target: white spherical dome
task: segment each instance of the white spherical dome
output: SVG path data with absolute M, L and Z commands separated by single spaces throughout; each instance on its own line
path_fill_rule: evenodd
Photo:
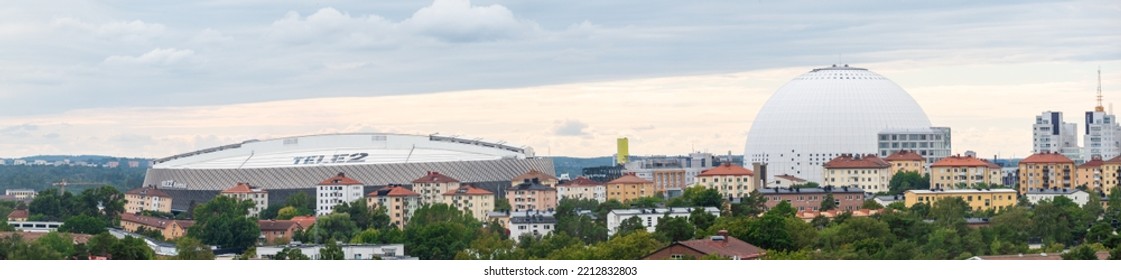
M 877 153 L 877 134 L 886 129 L 913 128 L 928 128 L 932 125 L 923 110 L 911 96 L 895 83 L 880 75 L 865 69 L 845 66 L 841 67 L 820 68 L 796 77 L 776 91 L 758 113 L 749 132 L 745 149 L 745 162 L 749 165 L 754 162 L 767 163 L 768 180 L 774 176 L 786 174 L 821 183 L 823 175 L 822 165 L 834 157 L 843 153 L 868 154 Z

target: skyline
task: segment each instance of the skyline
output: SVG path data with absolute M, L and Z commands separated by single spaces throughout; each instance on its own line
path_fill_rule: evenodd
M 632 154 L 683 154 L 693 150 L 740 154 L 754 115 L 774 90 L 801 73 L 840 62 L 880 73 L 906 89 L 925 110 L 933 125 L 952 127 L 954 154 L 972 150 L 980 156 L 1023 157 L 1031 152 L 1031 119 L 1045 110 L 1061 111 L 1079 124 L 1081 112 L 1093 110 L 1099 66 L 1106 105 L 1121 100 L 1121 48 L 1121 30 L 1106 28 L 1121 25 L 1121 4 L 1107 1 L 1041 1 L 1023 4 L 918 2 L 902 8 L 861 1 L 810 6 L 771 2 L 707 4 L 650 3 L 524 3 L 501 1 L 393 2 L 324 1 L 286 6 L 254 1 L 175 4 L 182 13 L 153 12 L 152 4 L 119 5 L 79 2 L 61 12 L 33 3 L 0 9 L 0 34 L 4 34 L 0 86 L 0 155 L 9 158 L 45 154 L 93 154 L 157 158 L 246 140 L 338 132 L 381 132 L 454 135 L 531 146 L 541 155 L 600 156 L 613 154 L 616 137 L 630 137 Z M 191 16 L 211 16 L 203 23 Z

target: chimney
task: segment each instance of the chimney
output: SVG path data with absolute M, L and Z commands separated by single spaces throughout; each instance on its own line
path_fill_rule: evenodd
M 336 175 L 339 177 L 345 177 L 345 174 L 342 172 L 340 172 Z
M 532 179 L 532 182 L 535 184 L 540 184 L 540 182 L 539 178 L 536 178 L 536 177 Z
M 530 179 L 524 179 L 523 183 L 527 184 L 530 183 Z

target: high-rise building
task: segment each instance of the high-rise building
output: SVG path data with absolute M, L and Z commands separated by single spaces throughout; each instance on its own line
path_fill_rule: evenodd
M 886 157 L 901 150 L 907 150 L 915 152 L 922 156 L 926 161 L 924 167 L 928 169 L 931 164 L 951 155 L 951 129 L 948 127 L 931 127 L 924 128 L 886 129 L 878 133 L 878 153 L 880 157 Z
M 364 198 L 364 187 L 363 183 L 347 176 L 341 172 L 334 177 L 328 178 L 316 185 L 316 195 L 317 199 L 316 210 L 316 215 L 321 216 L 331 214 L 336 206 L 343 203 L 350 203 Z
M 1081 149 L 1078 144 L 1077 134 L 1077 123 L 1068 123 L 1064 121 L 1062 112 L 1046 111 L 1036 117 L 1035 123 L 1033 125 L 1033 153 L 1044 153 L 1051 152 L 1060 153 L 1076 161 L 1082 158 Z
M 1085 122 L 1086 131 L 1083 137 L 1084 146 L 1082 158 L 1087 159 L 1098 157 L 1105 159 L 1113 158 L 1121 154 L 1121 125 L 1118 124 L 1115 115 L 1100 111 L 1095 110 L 1086 112 L 1085 117 Z
M 625 164 L 628 162 L 629 154 L 629 142 L 628 138 L 624 137 L 625 138 L 618 138 L 617 143 L 616 164 L 619 165 Z

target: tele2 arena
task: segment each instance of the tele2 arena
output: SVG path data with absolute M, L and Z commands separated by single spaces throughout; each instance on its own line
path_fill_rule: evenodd
M 318 183 L 341 172 L 363 183 L 369 191 L 390 184 L 407 184 L 433 170 L 503 196 L 512 179 L 531 170 L 537 170 L 555 176 L 552 159 L 536 157 L 532 148 L 444 136 L 371 133 L 298 136 L 266 140 L 253 140 L 157 159 L 147 173 L 143 185 L 157 187 L 173 197 L 173 210 L 184 211 L 193 203 L 204 202 L 241 181 L 269 191 L 270 203 L 283 203 L 287 196 L 297 192 L 306 192 L 314 197 L 315 187 Z

